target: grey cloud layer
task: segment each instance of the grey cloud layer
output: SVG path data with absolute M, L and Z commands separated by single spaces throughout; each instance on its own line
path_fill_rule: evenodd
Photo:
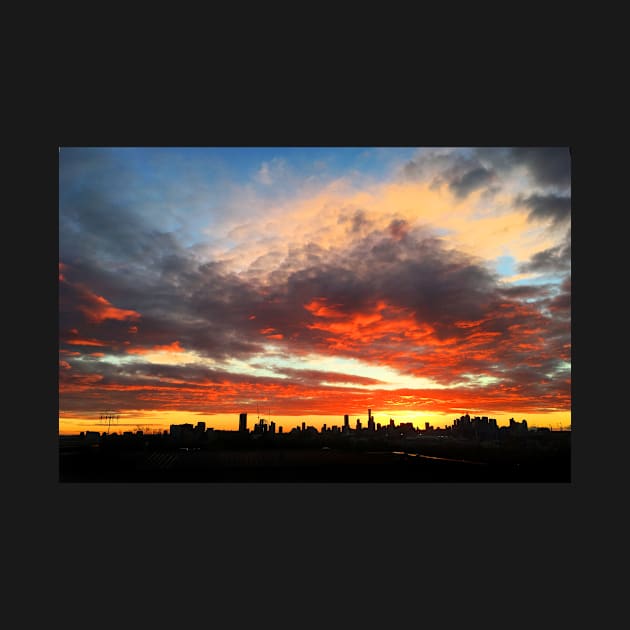
M 518 270 L 522 273 L 534 272 L 535 273 L 565 273 L 571 270 L 571 230 L 569 229 L 566 234 L 564 241 L 560 244 L 554 247 L 543 250 L 534 254 L 529 261 L 520 265 Z
M 509 173 L 519 167 L 524 167 L 536 185 L 544 188 L 552 187 L 565 191 L 571 186 L 571 166 L 569 149 L 565 147 L 534 147 L 494 148 L 488 147 L 467 150 L 429 149 L 403 166 L 402 173 L 406 178 L 427 180 L 436 185 L 446 182 L 456 196 L 465 197 L 471 192 L 489 184 L 499 176 Z
M 485 165 L 474 153 L 465 155 L 457 151 L 452 151 L 438 149 L 426 151 L 421 155 L 405 164 L 402 169 L 404 176 L 412 180 L 429 180 L 434 187 L 446 183 L 454 194 L 460 198 L 464 198 L 474 191 L 490 184 L 495 180 L 496 175 L 493 169 Z
M 562 196 L 553 194 L 545 195 L 534 194 L 529 196 L 524 196 L 520 195 L 516 198 L 515 203 L 524 205 L 530 209 L 529 220 L 545 220 L 550 219 L 554 225 L 566 224 L 570 221 L 571 215 L 571 198 L 568 196 Z
M 500 171 L 509 171 L 519 166 L 525 167 L 532 177 L 535 183 L 542 187 L 552 186 L 564 189 L 569 187 L 571 182 L 571 166 L 570 153 L 568 147 L 516 147 L 512 148 L 477 148 L 476 153 L 480 159 L 485 160 L 494 168 Z

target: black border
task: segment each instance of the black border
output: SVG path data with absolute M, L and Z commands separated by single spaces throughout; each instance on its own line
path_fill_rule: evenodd
M 585 348 L 574 327 L 583 317 L 572 318 L 573 353 L 573 481 L 569 484 L 447 484 L 407 485 L 287 484 L 164 485 L 60 484 L 57 480 L 57 348 L 58 146 L 571 146 L 573 170 L 573 237 L 579 231 L 588 198 L 585 151 L 575 138 L 569 97 L 540 100 L 517 93 L 493 93 L 490 99 L 477 102 L 475 94 L 440 93 L 440 88 L 422 94 L 400 94 L 372 103 L 367 95 L 342 94 L 312 102 L 305 93 L 281 102 L 243 96 L 226 103 L 220 98 L 158 107 L 149 95 L 128 108 L 126 99 L 80 110 L 87 99 L 77 99 L 55 123 L 40 164 L 47 186 L 34 186 L 43 222 L 41 249 L 46 253 L 36 295 L 46 295 L 45 316 L 40 310 L 42 360 L 47 366 L 35 401 L 38 427 L 44 425 L 35 458 L 42 466 L 23 471 L 28 482 L 22 493 L 31 524 L 45 527 L 47 573 L 60 606 L 91 614 L 94 605 L 105 618 L 123 601 L 142 609 L 147 617 L 167 618 L 178 612 L 187 619 L 186 603 L 205 620 L 220 614 L 246 615 L 256 624 L 261 611 L 319 619 L 328 626 L 337 606 L 349 607 L 352 621 L 377 610 L 388 610 L 387 625 L 404 615 L 408 623 L 429 617 L 465 621 L 473 607 L 493 606 L 513 618 L 514 611 L 503 608 L 516 592 L 523 608 L 528 609 L 527 597 L 554 602 L 569 596 L 576 551 L 571 545 L 572 533 L 580 526 L 577 508 L 597 479 L 583 462 L 584 444 L 590 435 L 581 376 Z M 30 495 L 34 484 L 41 495 Z

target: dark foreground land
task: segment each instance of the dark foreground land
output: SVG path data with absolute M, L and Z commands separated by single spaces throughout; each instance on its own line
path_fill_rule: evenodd
M 319 439 L 289 439 L 288 435 L 281 439 L 265 440 L 226 434 L 204 443 L 184 443 L 160 436 L 108 437 L 96 443 L 89 443 L 77 437 L 60 437 L 60 482 L 404 482 L 571 482 L 570 432 L 554 432 L 543 437 L 515 439 L 501 442 L 481 442 L 468 440 L 420 438 L 393 440 L 366 439 L 327 441 Z

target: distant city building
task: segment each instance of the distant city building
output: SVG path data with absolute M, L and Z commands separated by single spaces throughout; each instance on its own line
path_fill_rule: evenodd
M 522 420 L 522 422 L 518 422 L 511 418 L 509 426 L 510 434 L 515 435 L 526 435 L 528 432 L 528 428 L 527 423 L 525 419 Z
M 191 438 L 194 434 L 193 433 L 194 429 L 192 424 L 188 423 L 176 425 L 170 425 L 170 437 L 180 440 L 187 438 Z
M 527 435 L 529 431 L 526 420 L 519 422 L 510 417 L 508 427 L 498 427 L 496 418 L 490 418 L 486 416 L 476 416 L 471 419 L 468 413 L 454 420 L 452 427 L 447 427 L 452 435 L 469 439 L 484 440 L 496 440 L 506 436 L 520 436 Z
M 91 443 L 95 443 L 99 441 L 100 436 L 98 432 L 96 431 L 91 431 L 87 430 L 84 436 L 86 442 Z
M 208 432 L 213 430 L 211 429 L 206 430 L 205 422 L 198 422 L 196 426 L 194 426 L 190 423 L 186 423 L 177 425 L 171 425 L 168 434 L 165 430 L 164 434 L 167 435 L 179 442 L 198 442 L 207 440 Z
M 258 423 L 254 426 L 254 433 L 257 434 L 263 434 L 268 432 L 268 426 L 265 419 L 264 418 L 260 418 Z
M 239 418 L 239 432 L 243 433 L 247 433 L 247 413 L 240 413 Z

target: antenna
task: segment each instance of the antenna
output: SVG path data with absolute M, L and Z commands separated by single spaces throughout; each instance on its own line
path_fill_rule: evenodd
M 112 421 L 118 423 L 119 415 L 117 412 L 111 411 L 105 411 L 100 417 L 101 420 L 107 420 L 108 428 L 107 433 L 109 434 Z

